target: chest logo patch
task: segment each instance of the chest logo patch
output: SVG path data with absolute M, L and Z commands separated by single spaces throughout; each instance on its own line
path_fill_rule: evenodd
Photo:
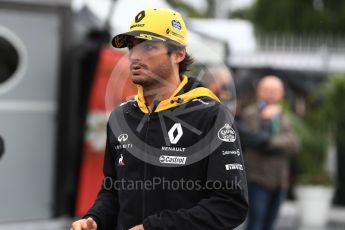
M 175 144 L 179 141 L 183 134 L 183 132 L 182 127 L 180 123 L 175 123 L 173 126 L 168 132 L 169 139 L 171 144 Z
M 120 136 L 119 134 L 118 141 L 120 142 L 124 142 L 128 139 L 128 135 L 126 134 L 121 134 Z
M 218 138 L 223 141 L 228 142 L 234 142 L 236 139 L 236 134 L 234 130 L 230 125 L 226 123 L 218 132 Z
M 120 166 L 124 166 L 125 165 L 123 156 L 122 153 L 118 161 L 118 165 Z

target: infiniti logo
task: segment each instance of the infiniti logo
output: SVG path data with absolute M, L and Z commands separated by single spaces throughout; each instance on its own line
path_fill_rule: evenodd
M 128 135 L 126 134 L 122 134 L 118 137 L 118 141 L 120 142 L 124 142 L 128 139 Z

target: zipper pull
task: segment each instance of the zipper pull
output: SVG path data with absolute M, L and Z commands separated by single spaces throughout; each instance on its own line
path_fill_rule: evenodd
M 159 100 L 154 99 L 153 104 L 153 108 L 151 112 L 153 113 L 156 109 L 158 106 L 160 102 Z

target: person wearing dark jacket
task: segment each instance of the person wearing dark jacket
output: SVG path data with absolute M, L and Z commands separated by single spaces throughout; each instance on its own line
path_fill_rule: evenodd
M 248 223 L 247 230 L 270 230 L 275 229 L 275 222 L 279 212 L 280 207 L 285 198 L 288 186 L 289 178 L 289 158 L 294 154 L 298 153 L 299 145 L 299 141 L 292 127 L 288 116 L 284 113 L 280 104 L 284 97 L 284 86 L 282 81 L 276 76 L 264 76 L 258 83 L 256 90 L 257 104 L 251 105 L 244 109 L 241 114 L 242 122 L 246 125 L 248 133 L 260 133 L 262 137 L 268 135 L 269 139 L 261 148 L 255 147 L 247 146 L 245 150 L 245 156 L 248 173 L 249 200 L 250 204 Z M 252 142 L 250 135 L 246 136 L 247 142 Z M 251 137 L 255 138 L 254 142 L 258 141 L 257 134 Z
M 233 229 L 244 221 L 247 215 L 248 203 L 245 169 L 238 134 L 232 123 L 233 118 L 215 95 L 194 78 L 184 75 L 192 61 L 185 49 L 187 42 L 187 31 L 180 13 L 167 9 L 147 9 L 140 12 L 132 23 L 129 32 L 114 37 L 112 45 L 118 48 L 128 47 L 130 67 L 133 82 L 138 86 L 138 93 L 134 98 L 123 103 L 111 113 L 107 127 L 107 140 L 104 164 L 104 182 L 94 204 L 82 219 L 73 223 L 70 229 L 77 230 L 83 229 L 120 230 L 124 229 L 137 230 L 183 229 L 194 230 L 224 230 Z

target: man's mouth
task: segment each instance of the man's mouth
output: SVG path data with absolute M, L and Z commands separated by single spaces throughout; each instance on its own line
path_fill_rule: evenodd
M 145 69 L 142 65 L 136 64 L 131 64 L 130 67 L 130 69 L 133 75 L 138 75 L 142 74 Z

